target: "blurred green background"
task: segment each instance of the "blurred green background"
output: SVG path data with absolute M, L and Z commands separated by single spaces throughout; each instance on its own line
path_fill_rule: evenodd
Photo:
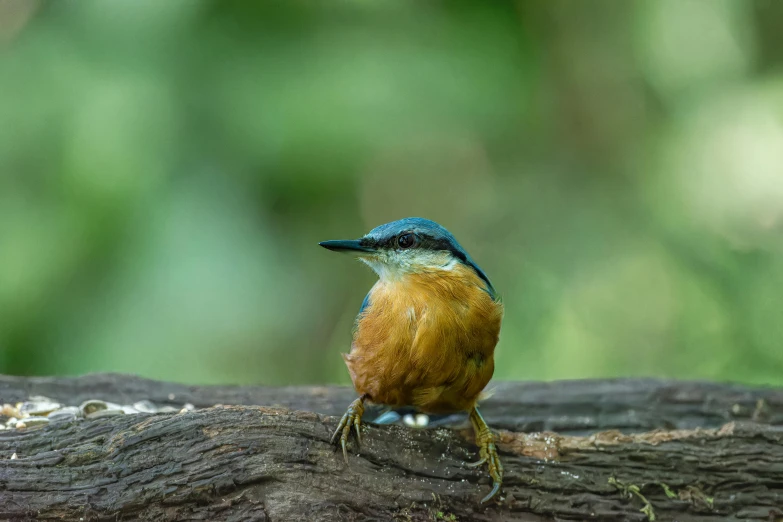
M 317 247 L 320 240 L 357 237 L 379 224 L 406 216 L 426 216 L 447 226 L 491 277 L 507 304 L 495 375 L 500 379 L 551 379 L 620 376 L 656 376 L 783 384 L 783 1 L 719 0 L 472 2 L 422 0 L 241 2 L 184 0 L 70 1 L 0 0 L 0 373 L 41 375 L 115 371 L 193 383 L 350 383 L 339 353 L 349 349 L 352 320 L 375 277 L 365 266 Z

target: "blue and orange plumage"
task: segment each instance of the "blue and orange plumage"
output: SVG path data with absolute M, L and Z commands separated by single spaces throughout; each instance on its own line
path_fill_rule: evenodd
M 333 440 L 340 440 L 343 450 L 353 424 L 359 437 L 359 425 L 365 400 L 394 407 L 411 406 L 425 413 L 447 413 L 469 411 L 481 453 L 479 464 L 487 462 L 495 486 L 484 502 L 496 494 L 502 481 L 502 469 L 494 443 L 494 438 L 476 407 L 480 394 L 493 375 L 495 346 L 499 337 L 503 308 L 488 278 L 446 229 L 434 222 L 419 218 L 408 218 L 378 227 L 359 240 L 322 242 L 322 246 L 333 250 L 354 252 L 379 274 L 379 279 L 367 295 L 356 321 L 350 353 L 343 355 L 359 398 L 351 406 L 342 420 Z

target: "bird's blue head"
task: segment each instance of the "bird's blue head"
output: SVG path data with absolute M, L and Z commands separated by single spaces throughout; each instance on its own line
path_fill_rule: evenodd
M 397 280 L 406 274 L 451 269 L 458 263 L 468 266 L 486 283 L 487 291 L 494 297 L 495 291 L 486 275 L 459 244 L 449 231 L 434 221 L 422 218 L 410 217 L 378 226 L 360 239 L 352 240 L 332 240 L 318 243 L 329 250 L 354 253 L 377 273 L 382 280 Z

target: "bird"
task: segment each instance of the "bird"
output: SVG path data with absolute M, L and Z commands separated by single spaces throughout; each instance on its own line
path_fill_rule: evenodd
M 322 241 L 319 245 L 332 251 L 354 254 L 379 276 L 367 295 L 354 322 L 350 352 L 342 354 L 358 398 L 351 403 L 330 440 L 332 444 L 340 444 L 347 465 L 348 461 L 347 443 L 354 428 L 357 444 L 361 444 L 360 428 L 366 402 L 395 408 L 410 407 L 425 414 L 442 414 L 468 412 L 479 451 L 479 460 L 467 466 L 476 467 L 486 464 L 493 488 L 480 502 L 485 503 L 497 495 L 502 485 L 503 471 L 493 434 L 478 409 L 478 402 L 494 371 L 494 352 L 499 339 L 504 307 L 500 298 L 487 276 L 448 230 L 436 222 L 423 218 L 409 217 L 378 226 L 359 239 Z

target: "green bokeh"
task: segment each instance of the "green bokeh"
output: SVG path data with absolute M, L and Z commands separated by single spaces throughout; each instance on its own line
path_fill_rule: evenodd
M 77 1 L 2 0 L 0 15 L 0 373 L 38 375 L 117 371 L 192 383 L 349 383 L 339 352 L 348 350 L 352 320 L 374 277 L 364 266 L 316 247 L 319 240 L 357 237 L 378 224 L 411 215 L 429 217 L 447 226 L 489 274 L 507 306 L 495 377 L 516 380 L 654 375 L 783 385 L 783 2 L 724 0 L 457 2 L 411 0 L 246 2 L 181 0 Z

